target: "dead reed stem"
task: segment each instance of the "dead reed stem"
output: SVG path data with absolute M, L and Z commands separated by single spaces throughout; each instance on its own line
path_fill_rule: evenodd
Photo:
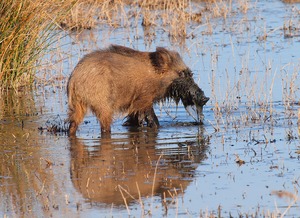
M 153 179 L 152 185 L 151 200 L 151 212 L 152 210 L 153 203 L 154 193 L 155 186 L 157 171 L 158 167 L 161 157 L 162 159 L 163 154 L 160 154 L 160 155 L 157 161 L 155 168 Z
M 136 186 L 138 191 L 139 199 L 139 201 L 141 208 L 142 211 L 141 212 L 142 215 L 144 215 L 145 209 L 144 210 L 144 205 L 142 200 L 140 191 L 138 183 L 136 181 Z
M 134 197 L 130 195 L 127 191 L 128 190 L 126 190 L 120 185 L 118 185 L 118 188 L 121 194 L 125 205 L 127 210 L 128 215 L 132 214 L 130 212 L 130 210 L 128 206 L 127 200 L 123 193 L 123 191 L 124 191 L 134 199 Z

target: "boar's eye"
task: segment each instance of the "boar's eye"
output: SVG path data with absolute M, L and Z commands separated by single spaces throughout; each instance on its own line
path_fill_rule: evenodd
M 188 68 L 179 72 L 178 73 L 179 77 L 192 77 L 193 75 L 192 71 Z
M 184 73 L 185 72 L 182 71 L 178 72 L 179 77 L 184 77 Z

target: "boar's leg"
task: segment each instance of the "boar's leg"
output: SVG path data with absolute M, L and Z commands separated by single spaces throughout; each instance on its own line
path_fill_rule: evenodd
M 93 112 L 96 116 L 99 121 L 100 121 L 101 133 L 111 133 L 112 114 L 112 112 L 108 110 L 98 110 L 100 109 L 91 108 Z
M 126 116 L 127 119 L 126 120 L 123 124 L 123 126 L 143 126 L 144 124 L 144 122 L 146 122 L 148 127 L 152 127 L 156 128 L 159 126 L 159 122 L 157 117 L 154 111 L 153 107 L 152 107 L 147 110 L 143 112 L 140 112 L 132 113 Z
M 126 121 L 121 125 L 126 126 L 139 126 L 143 125 L 143 120 L 140 120 L 139 117 L 139 115 L 140 117 L 139 112 L 135 113 L 128 114 L 126 117 Z
M 152 108 L 146 111 L 145 112 L 144 114 L 145 120 L 147 124 L 147 126 L 153 128 L 151 127 L 155 128 L 159 127 L 159 122 L 157 117 L 154 111 L 153 107 L 150 107 Z
M 68 114 L 69 116 L 68 120 L 70 124 L 69 125 L 69 135 L 71 136 L 75 136 L 76 134 L 76 132 L 80 123 L 82 122 L 87 110 L 87 106 L 84 104 L 78 101 L 74 102 L 70 102 L 69 106 L 69 110 Z
M 106 120 L 104 121 L 100 121 L 101 131 L 101 133 L 111 133 L 111 126 L 110 128 L 111 121 Z
M 70 121 L 69 128 L 69 135 L 71 136 L 75 136 L 76 134 L 77 129 L 78 127 L 78 123 L 77 125 L 75 121 Z

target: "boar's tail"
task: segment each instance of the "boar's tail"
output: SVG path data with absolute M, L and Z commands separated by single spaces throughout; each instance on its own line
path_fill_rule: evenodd
M 69 107 L 72 103 L 72 93 L 74 93 L 74 85 L 72 81 L 71 80 L 72 77 L 70 77 L 68 82 L 67 85 L 67 89 L 68 103 Z

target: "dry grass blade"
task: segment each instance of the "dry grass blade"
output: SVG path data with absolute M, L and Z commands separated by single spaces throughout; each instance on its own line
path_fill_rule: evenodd
M 288 206 L 284 212 L 282 213 L 280 217 L 283 218 L 285 215 L 290 209 L 297 201 L 298 200 L 298 196 L 295 194 L 287 191 L 283 191 L 279 190 L 281 191 L 272 191 L 271 195 L 272 194 L 275 195 L 280 198 L 286 198 L 292 200 L 292 202 L 290 202 Z
M 141 212 L 142 216 L 144 213 L 144 205 L 141 197 L 141 193 L 137 182 L 136 181 L 136 185 L 138 192 L 139 197 L 139 201 L 141 208 L 142 211 Z
M 155 184 L 157 172 L 158 167 L 161 157 L 162 159 L 163 154 L 161 154 L 158 159 L 156 164 L 154 173 L 152 185 L 151 200 L 151 210 L 149 211 L 152 211 L 153 200 L 154 194 Z
M 123 191 L 126 191 L 124 188 L 119 185 L 118 184 L 118 188 L 121 194 L 124 201 L 124 203 L 126 207 L 128 214 L 129 215 L 130 215 L 130 211 L 128 206 L 127 201 L 123 193 Z

